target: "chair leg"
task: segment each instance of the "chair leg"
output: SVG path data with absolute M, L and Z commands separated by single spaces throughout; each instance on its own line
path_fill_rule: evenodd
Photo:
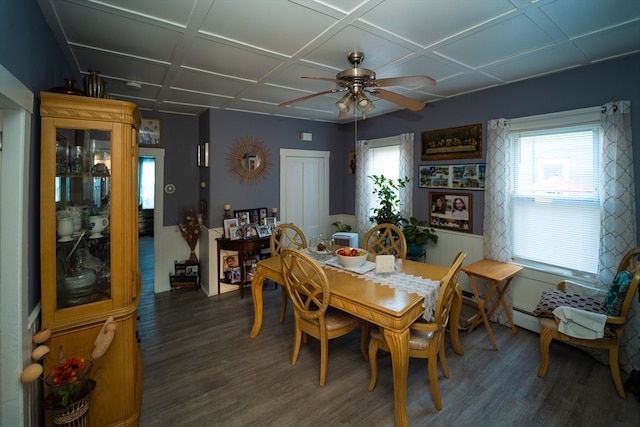
M 430 385 L 432 396 L 436 409 L 440 410 L 442 407 L 441 397 L 440 396 L 438 384 L 437 359 L 438 359 L 437 354 L 433 354 L 432 356 L 428 358 L 428 373 Z
M 623 386 L 620 373 L 619 364 L 619 342 L 618 345 L 611 346 L 609 352 L 609 361 L 611 374 L 617 391 L 619 395 L 622 399 L 626 399 L 626 393 Z
M 444 377 L 449 379 L 449 373 L 445 355 L 444 346 L 444 338 L 441 342 L 439 351 L 438 352 L 438 357 L 440 362 Z
M 540 341 L 541 363 L 538 371 L 538 375 L 541 379 L 544 377 L 547 371 L 549 363 L 549 349 L 552 339 L 552 331 L 548 329 L 543 328 L 540 333 Z
M 370 382 L 368 386 L 368 391 L 373 391 L 376 385 L 377 379 L 377 359 L 378 343 L 375 339 L 371 339 L 369 345 L 369 349 L 368 356 L 370 367 Z
M 302 335 L 302 331 L 298 328 L 297 324 L 294 333 L 294 341 L 291 358 L 291 362 L 290 363 L 292 366 L 296 364 L 299 353 L 300 347 L 301 347 Z
M 327 374 L 328 366 L 328 339 L 326 336 L 322 337 L 321 335 L 320 341 L 321 353 L 320 358 L 321 356 L 320 371 L 320 386 L 324 386 L 326 383 Z
M 286 288 L 285 286 L 281 286 L 282 293 L 281 300 L 281 308 L 279 318 L 279 322 L 281 325 L 284 321 L 285 316 L 286 312 L 287 304 L 288 297 Z

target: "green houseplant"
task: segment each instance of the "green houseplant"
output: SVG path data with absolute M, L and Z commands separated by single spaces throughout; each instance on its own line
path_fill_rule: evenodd
M 373 215 L 369 218 L 371 222 L 378 224 L 386 223 L 390 223 L 400 227 L 404 218 L 401 216 L 399 207 L 400 199 L 398 194 L 400 189 L 404 188 L 409 181 L 409 177 L 401 178 L 395 180 L 387 178 L 383 175 L 372 175 L 368 177 L 373 180 L 374 186 L 373 194 L 377 195 L 380 203 L 379 207 L 372 209 Z
M 408 253 L 412 255 L 421 255 L 423 246 L 430 241 L 435 244 L 438 242 L 438 236 L 433 228 L 421 227 L 419 221 L 414 217 L 410 217 L 409 220 L 403 219 L 403 224 L 402 231 L 408 244 Z

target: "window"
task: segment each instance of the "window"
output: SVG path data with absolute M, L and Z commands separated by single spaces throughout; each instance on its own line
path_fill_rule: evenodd
M 379 146 L 378 147 L 374 146 L 368 151 L 371 159 L 371 173 L 368 175 L 383 175 L 387 178 L 395 181 L 400 178 L 399 161 L 399 145 L 395 145 Z M 379 206 L 377 195 L 372 193 L 371 191 L 369 205 L 371 210 Z
M 590 109 L 577 114 L 544 115 L 533 118 L 512 120 L 512 126 L 510 135 L 512 148 L 512 183 L 510 196 L 513 258 L 522 264 L 553 266 L 583 274 L 593 275 L 597 272 L 598 262 L 600 223 L 599 164 L 601 131 L 597 111 L 593 115 Z

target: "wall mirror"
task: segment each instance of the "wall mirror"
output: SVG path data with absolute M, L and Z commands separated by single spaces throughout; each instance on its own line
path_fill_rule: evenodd
M 253 137 L 244 137 L 236 140 L 232 146 L 227 157 L 230 172 L 236 174 L 240 179 L 241 183 L 254 183 L 262 179 L 266 176 L 270 165 L 269 152 L 262 141 Z

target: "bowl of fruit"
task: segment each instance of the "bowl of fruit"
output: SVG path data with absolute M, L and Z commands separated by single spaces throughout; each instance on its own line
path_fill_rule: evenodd
M 366 250 L 359 248 L 353 248 L 346 247 L 335 250 L 336 255 L 341 265 L 347 268 L 353 268 L 358 267 L 364 264 L 367 259 L 368 252 Z

